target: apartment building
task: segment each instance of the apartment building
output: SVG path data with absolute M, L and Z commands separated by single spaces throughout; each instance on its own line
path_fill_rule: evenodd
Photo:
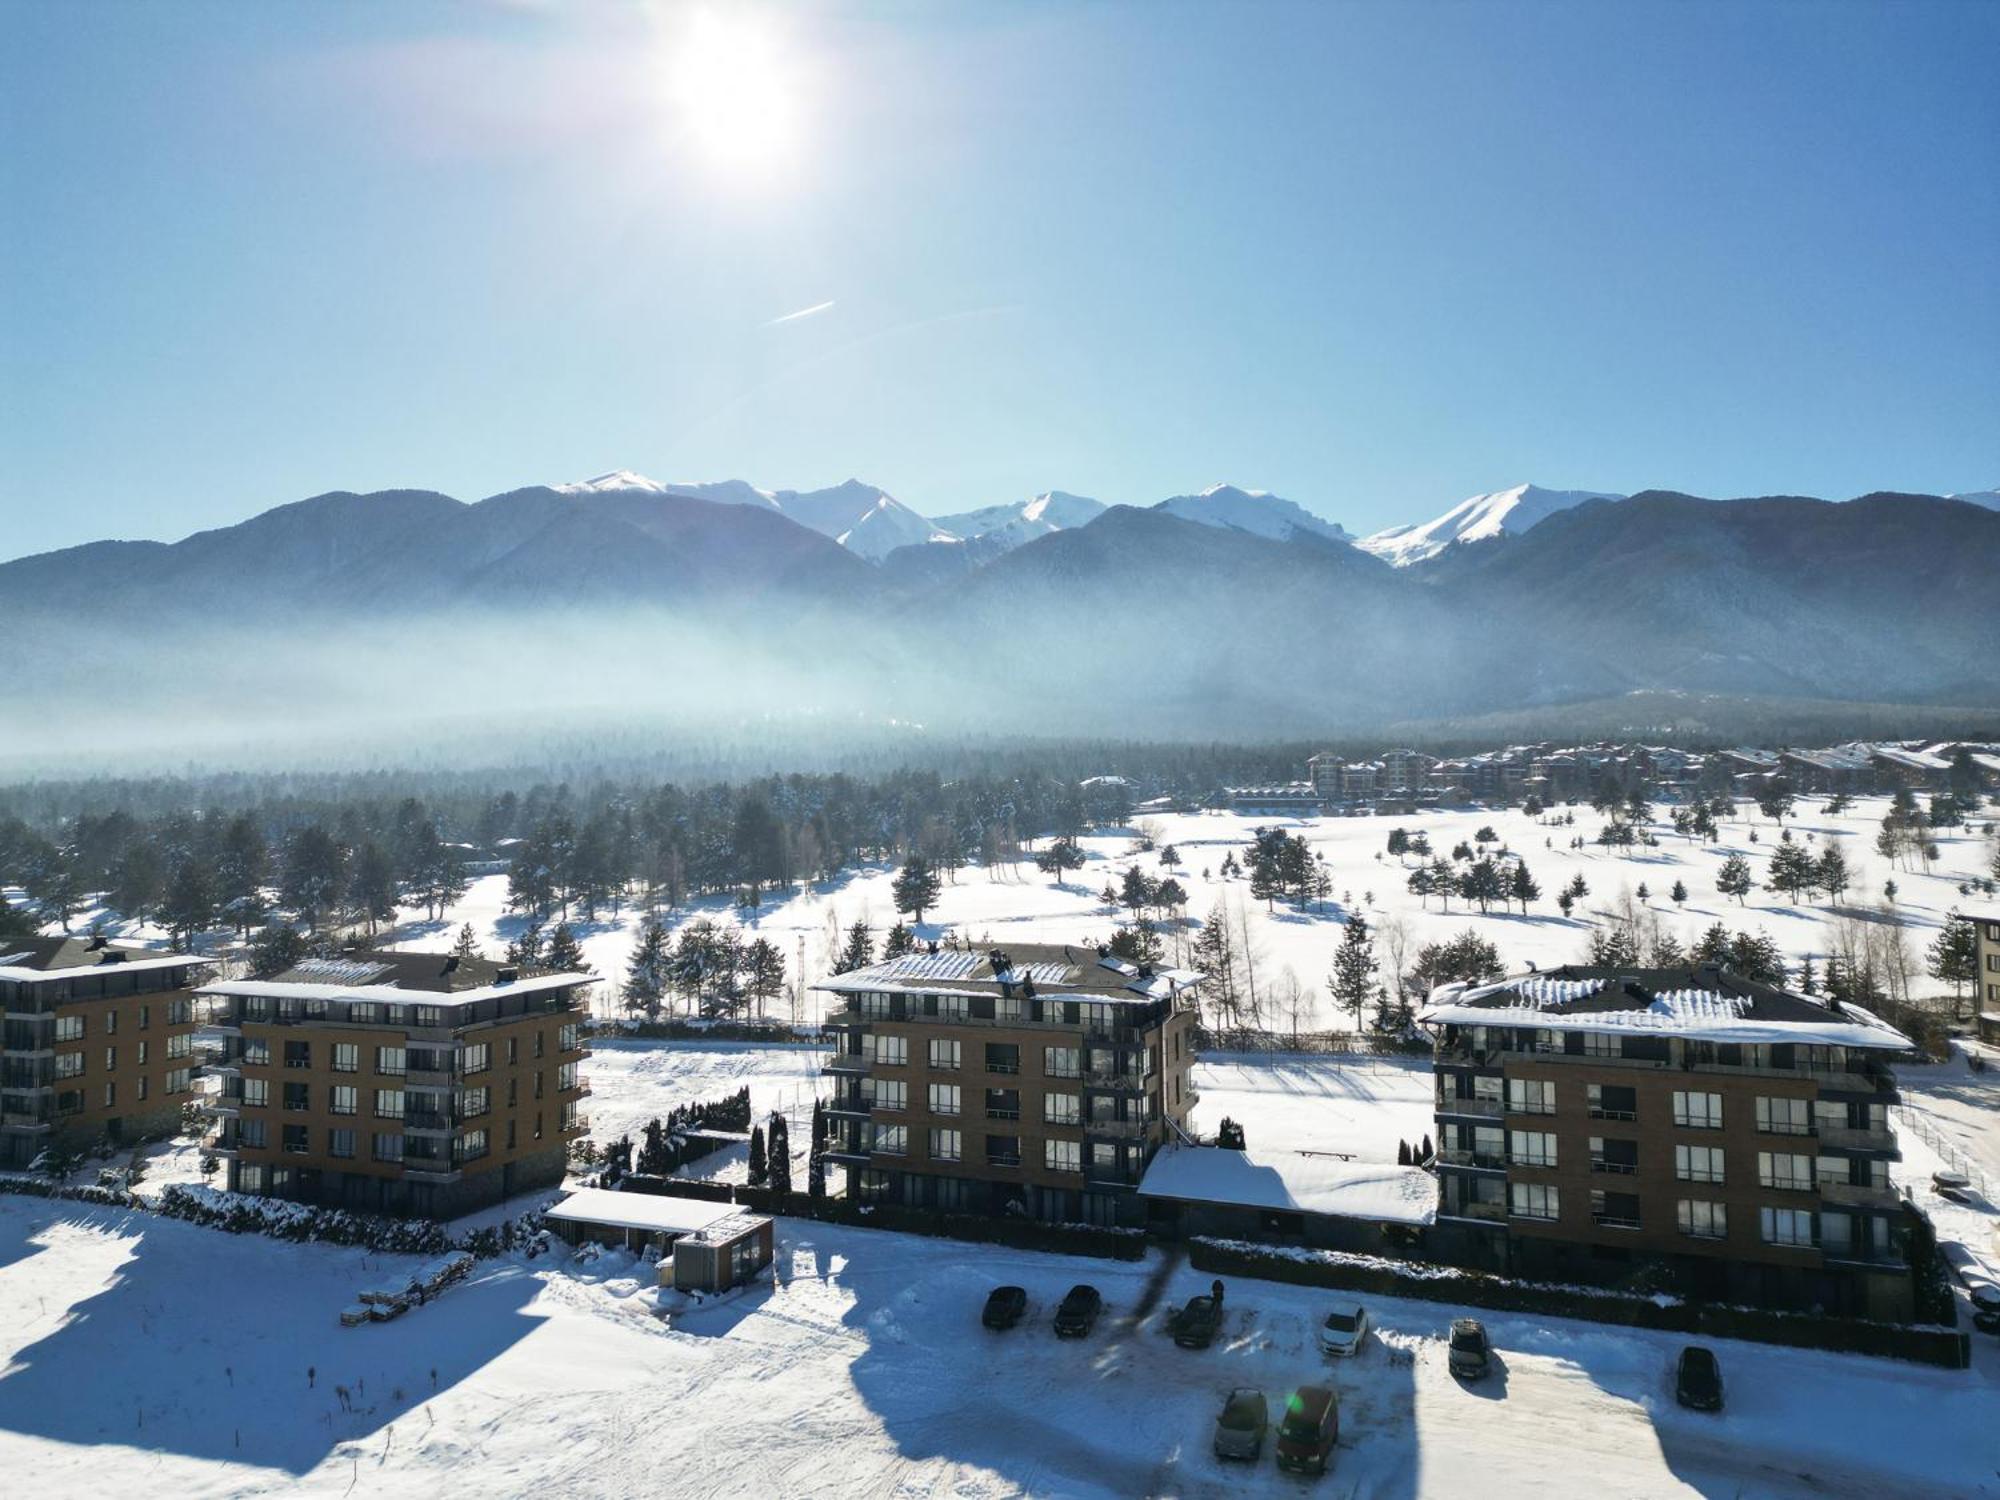
M 445 1218 L 563 1180 L 569 1142 L 587 1128 L 579 1106 L 589 1091 L 582 1075 L 584 994 L 597 978 L 580 972 L 526 974 L 491 962 L 431 953 L 354 951 L 332 959 L 308 959 L 274 978 L 216 981 L 198 990 L 206 1108 L 215 1121 L 208 1143 L 225 1164 L 228 1189 L 376 1212 Z
M 203 959 L 91 936 L 0 938 L 0 1141 L 0 1166 L 25 1169 L 51 1144 L 76 1149 L 170 1135 L 179 1130 L 182 1107 L 193 1100 L 194 999 L 189 985 L 207 969 Z
M 1909 1042 L 1866 1011 L 1748 982 L 1722 968 L 1621 971 L 1573 966 L 1477 986 L 1445 985 L 1434 992 L 1417 1018 L 1433 1035 L 1440 1200 L 1437 1245 L 1471 1264 L 1536 1278 L 1664 1285 L 1702 1299 L 1883 1317 L 1907 1316 L 1913 1302 L 1902 1247 L 1911 1212 L 1888 1177 L 1899 1152 L 1888 1114 L 1898 1095 L 1889 1060 Z
M 962 1212 L 1022 1212 L 1050 1222 L 1141 1223 L 1144 1209 L 1133 1192 L 1163 1141 L 1183 1138 L 1195 1095 L 1189 1083 L 1198 972 L 1132 964 L 1093 947 L 1011 944 L 1006 951 L 953 948 L 910 954 L 830 978 L 816 987 L 838 998 L 840 1007 L 825 1019 L 838 1040 L 824 1071 L 834 1079 L 828 1160 L 846 1169 L 849 1192 L 858 1198 Z
M 1960 918 L 1970 924 L 1975 934 L 1976 972 L 1974 997 L 1980 1035 L 1987 1042 L 2000 1041 L 2000 902 L 1971 905 L 1960 910 Z

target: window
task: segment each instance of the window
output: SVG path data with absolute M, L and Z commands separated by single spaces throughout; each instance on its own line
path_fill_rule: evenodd
M 1813 1223 L 1814 1216 L 1808 1209 L 1760 1208 L 1760 1225 L 1762 1238 L 1765 1243 L 1784 1246 L 1810 1247 L 1814 1244 Z
M 1080 1171 L 1082 1167 L 1081 1152 L 1081 1142 L 1051 1139 L 1044 1142 L 1045 1167 L 1050 1170 L 1069 1172 Z
M 1590 1137 L 1589 1142 L 1592 1172 L 1623 1175 L 1635 1175 L 1638 1169 L 1638 1142 L 1628 1139 Z
M 1044 1118 L 1046 1123 L 1061 1125 L 1078 1125 L 1081 1121 L 1081 1095 L 1069 1093 L 1050 1093 L 1044 1095 Z
M 908 1060 L 908 1040 L 906 1036 L 871 1033 L 863 1036 L 863 1054 L 873 1062 L 887 1066 L 905 1066 Z
M 268 1143 L 268 1131 L 266 1122 L 261 1119 L 252 1118 L 241 1121 L 239 1133 L 242 1146 L 252 1149 L 264 1149 Z
M 931 1084 L 928 1091 L 930 1112 L 939 1115 L 958 1115 L 961 1111 L 961 1087 L 954 1084 Z
M 76 1042 L 84 1039 L 85 1029 L 84 1017 L 78 1013 L 70 1015 L 58 1015 L 55 1022 L 55 1034 L 54 1039 L 57 1043 Z
M 140 1029 L 147 1029 L 150 1024 L 150 1005 L 141 1005 L 138 1009 L 138 1025 Z
M 931 1039 L 928 1044 L 929 1065 L 935 1071 L 959 1071 L 961 1066 L 961 1045 L 958 1040 L 946 1039 Z
M 283 1085 L 282 1103 L 286 1111 L 306 1111 L 310 1106 L 310 1086 L 303 1083 L 292 1083 L 288 1082 Z
M 489 1151 L 489 1139 L 487 1130 L 480 1129 L 466 1132 L 461 1139 L 457 1159 L 461 1161 L 471 1161 L 483 1158 Z
M 1556 1220 L 1559 1216 L 1559 1197 L 1557 1187 L 1547 1184 L 1514 1182 L 1509 1184 L 1509 1208 L 1512 1216 L 1544 1220 Z
M 1077 1078 L 1080 1073 L 1080 1050 L 1076 1048 L 1050 1046 L 1045 1048 L 1045 1076 L 1053 1078 Z
M 907 1109 L 907 1082 L 900 1079 L 874 1079 L 874 1107 L 878 1109 L 901 1111 Z
M 382 1021 L 382 1006 L 376 1002 L 353 1002 L 347 1008 L 347 1019 L 356 1024 L 376 1025 Z
M 890 1018 L 892 1013 L 891 996 L 877 992 L 864 992 L 858 996 L 860 1014 L 863 1018 L 881 1020 Z
M 1641 1227 L 1641 1202 L 1636 1194 L 1599 1190 L 1591 1190 L 1591 1211 L 1593 1222 L 1601 1226 L 1628 1229 Z
M 137 1099 L 142 1102 L 148 1098 L 148 1088 L 149 1080 L 142 1075 L 136 1080 L 137 1086 Z
M 958 1129 L 934 1128 L 929 1132 L 929 1154 L 932 1161 L 955 1162 L 962 1160 L 962 1135 Z
M 245 1163 L 239 1168 L 238 1184 L 241 1191 L 247 1194 L 258 1194 L 262 1192 L 265 1184 L 265 1168 L 260 1164 Z
M 356 1132 L 350 1128 L 335 1128 L 328 1131 L 328 1154 L 336 1158 L 351 1158 L 355 1156 L 356 1142 Z
M 190 997 L 180 997 L 167 1001 L 167 1025 L 187 1024 L 193 1020 L 192 1001 Z
M 116 1086 L 114 1082 L 107 1082 L 104 1086 L 103 1107 L 107 1109 L 115 1108 L 116 1103 Z
M 1718 1185 L 1725 1183 L 1724 1150 L 1719 1147 L 1677 1145 L 1674 1149 L 1677 1180 Z
M 118 1014 L 115 1009 L 106 1011 L 103 1016 L 104 1024 L 104 1031 L 107 1036 L 115 1035 L 118 1027 Z
M 988 1135 L 985 1140 L 986 1158 L 989 1166 L 1019 1167 L 1022 1162 L 1019 1137 L 1015 1136 Z
M 246 1038 L 244 1042 L 243 1063 L 252 1066 L 268 1066 L 271 1061 L 268 1039 L 256 1038 Z M 143 1051 L 145 1044 L 141 1043 L 143 1060 Z
M 375 1093 L 375 1113 L 378 1118 L 402 1119 L 405 1112 L 405 1100 L 404 1091 L 399 1089 L 377 1089 Z
M 1814 1158 L 1806 1154 L 1758 1152 L 1759 1183 L 1766 1188 L 1796 1191 L 1811 1191 L 1814 1186 Z
M 55 1054 L 54 1063 L 55 1077 L 59 1079 L 71 1079 L 81 1076 L 84 1070 L 84 1054 L 80 1051 Z
M 1013 1044 L 1003 1044 L 987 1043 L 984 1050 L 986 1071 L 990 1073 L 1018 1074 L 1020 1070 L 1019 1047 Z
M 488 1089 L 484 1087 L 462 1089 L 460 1096 L 460 1108 L 461 1118 L 470 1119 L 481 1117 L 488 1113 L 490 1105 L 490 1094 Z
M 242 1101 L 244 1105 L 260 1107 L 269 1105 L 269 1083 L 267 1079 L 245 1077 L 242 1086 Z
M 376 1049 L 376 1070 L 380 1075 L 401 1076 L 406 1072 L 406 1049 L 399 1046 L 381 1046 Z
M 193 1036 L 189 1031 L 170 1035 L 167 1040 L 166 1055 L 169 1059 L 187 1058 L 191 1056 Z
M 137 1064 L 143 1068 L 148 1062 L 149 1058 L 149 1042 L 142 1039 L 137 1044 Z M 252 1061 L 249 1055 L 247 1042 L 244 1060 L 246 1064 Z M 268 1063 L 268 1055 L 260 1060 Z
M 1676 1211 L 1677 1224 L 1681 1233 L 1691 1237 L 1709 1239 L 1723 1239 L 1727 1237 L 1726 1205 L 1719 1202 L 1683 1199 L 1677 1202 Z
M 347 1085 L 333 1085 L 330 1090 L 329 1107 L 332 1114 L 345 1116 L 358 1114 L 358 1088 Z
M 509 1036 L 506 1041 L 506 1062 L 510 1067 L 518 1063 L 519 1050 L 518 1045 L 518 1036 Z M 541 1039 L 537 1033 L 537 1042 Z
M 286 1069 L 306 1069 L 311 1067 L 311 1043 L 304 1041 L 288 1041 L 283 1042 L 283 1062 Z
M 1557 1161 L 1557 1138 L 1553 1132 L 1509 1131 L 1509 1158 L 1512 1165 L 1530 1167 L 1553 1168 Z
M 907 1150 L 907 1127 L 902 1125 L 877 1124 L 872 1125 L 871 1150 L 882 1154 L 903 1155 Z
M 1810 1134 L 1812 1130 L 1810 1101 L 1800 1098 L 1758 1096 L 1755 1101 L 1757 1128 L 1760 1133 L 1799 1135 Z
M 961 995 L 945 995 L 936 997 L 937 1015 L 940 1020 L 951 1021 L 966 1021 L 969 1017 L 969 997 Z
M 1555 1107 L 1555 1086 L 1553 1081 L 1509 1079 L 1507 1083 L 1508 1111 L 1512 1113 L 1553 1114 Z
M 1623 1056 L 1623 1038 L 1614 1034 L 1587 1032 L 1583 1036 L 1583 1053 L 1587 1056 L 1605 1058 L 1618 1058 Z
M 1120 1154 L 1122 1148 L 1115 1144 L 1101 1142 L 1092 1144 L 1091 1159 L 1093 1168 L 1100 1171 L 1115 1173 L 1121 1168 Z
M 309 1150 L 309 1131 L 306 1125 L 285 1125 L 282 1129 L 282 1149 L 286 1154 L 306 1154 Z
M 1720 1129 L 1722 1125 L 1722 1096 L 1716 1093 L 1675 1091 L 1672 1096 L 1675 1125 L 1686 1128 Z
M 404 1137 L 400 1134 L 384 1134 L 378 1133 L 373 1136 L 373 1159 L 382 1162 L 401 1162 L 404 1155 Z
M 104 1050 L 104 1071 L 115 1071 L 117 1059 L 117 1050 L 115 1046 L 107 1046 Z
M 558 1031 L 558 1049 L 564 1051 L 578 1050 L 580 1033 L 579 1023 L 571 1022 L 562 1024 Z
M 356 1043 L 335 1043 L 332 1049 L 333 1054 L 332 1067 L 334 1072 L 353 1073 L 359 1070 L 360 1047 Z
M 994 998 L 994 1016 L 996 1021 L 1004 1023 L 1018 1023 L 1028 1019 L 1028 1003 L 1016 995 L 1001 995 Z
M 461 1073 L 467 1075 L 475 1074 L 485 1071 L 490 1067 L 491 1051 L 490 1043 L 467 1044 L 463 1049 Z

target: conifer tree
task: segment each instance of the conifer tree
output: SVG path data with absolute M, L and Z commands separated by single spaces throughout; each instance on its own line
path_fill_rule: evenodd
M 885 938 L 882 957 L 885 961 L 903 956 L 911 952 L 916 944 L 914 934 L 899 919 L 889 930 Z
M 762 1126 L 753 1126 L 749 1148 L 748 1179 L 751 1186 L 762 1186 L 767 1182 L 769 1169 L 766 1148 L 766 1138 Z
M 465 922 L 459 931 L 452 950 L 452 955 L 462 961 L 478 959 L 481 955 L 476 933 L 470 922 Z
M 665 929 L 657 919 L 649 919 L 645 924 L 629 958 L 622 996 L 627 1011 L 643 1014 L 648 1021 L 658 1020 L 668 982 L 669 959 Z
M 926 912 L 936 906 L 941 894 L 941 879 L 932 863 L 921 854 L 913 853 L 908 857 L 892 883 L 892 898 L 897 911 L 911 916 L 916 923 L 921 924 Z
M 1379 966 L 1374 953 L 1373 940 L 1365 918 L 1359 912 L 1348 916 L 1340 946 L 1336 950 L 1329 979 L 1329 992 L 1336 1006 L 1346 1009 L 1353 1015 L 1355 1032 L 1362 1029 L 1364 1012 L 1376 986 L 1374 976 Z
M 1669 893 L 1670 898 L 1677 907 L 1684 905 L 1690 895 L 1683 880 L 1676 879 Z
M 1741 854 L 1731 854 L 1725 860 L 1718 873 L 1716 883 L 1718 892 L 1727 897 L 1733 897 L 1743 904 L 1746 896 L 1756 885 L 1747 860 Z
M 544 963 L 549 971 L 559 973 L 571 972 L 590 973 L 595 972 L 586 959 L 573 930 L 565 920 L 558 923 L 550 937 Z
M 835 966 L 835 973 L 849 973 L 868 967 L 873 961 L 873 942 L 871 933 L 865 921 L 857 920 L 848 930 L 844 946 Z
M 1519 903 L 1523 914 L 1527 913 L 1530 904 L 1541 899 L 1542 891 L 1530 872 L 1525 861 L 1517 858 L 1509 878 L 1509 887 L 1511 899 Z
M 767 1166 L 770 1184 L 774 1194 L 787 1197 L 792 1191 L 791 1160 L 786 1119 L 782 1114 L 774 1112 L 771 1118 L 769 1134 L 769 1153 Z

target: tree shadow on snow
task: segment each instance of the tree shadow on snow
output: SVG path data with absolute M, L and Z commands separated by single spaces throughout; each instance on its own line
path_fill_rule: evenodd
M 363 1442 L 373 1455 L 398 1435 L 377 1436 L 489 1363 L 534 1328 L 539 1319 L 526 1311 L 540 1283 L 520 1265 L 499 1262 L 396 1321 L 343 1329 L 337 1316 L 363 1289 L 399 1281 L 419 1261 L 295 1245 L 107 1211 L 78 1218 L 95 1228 L 135 1233 L 131 1255 L 102 1290 L 75 1303 L 52 1331 L 20 1350 L 0 1378 L 0 1429 L 69 1444 L 113 1444 L 305 1474 L 343 1444 Z

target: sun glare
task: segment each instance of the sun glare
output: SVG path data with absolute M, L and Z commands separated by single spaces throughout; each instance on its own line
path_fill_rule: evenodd
M 766 22 L 740 13 L 721 16 L 708 11 L 694 14 L 673 58 L 673 93 L 687 133 L 706 162 L 733 175 L 766 172 L 780 165 L 794 143 L 796 99 L 778 37 Z

